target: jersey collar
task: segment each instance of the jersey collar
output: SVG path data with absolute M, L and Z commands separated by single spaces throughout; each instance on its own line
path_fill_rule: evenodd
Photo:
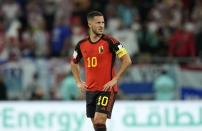
M 91 44 L 96 44 L 97 43 L 103 38 L 104 34 L 103 33 L 99 40 L 95 41 L 97 42 L 92 42 L 89 35 L 88 39 L 89 40 Z

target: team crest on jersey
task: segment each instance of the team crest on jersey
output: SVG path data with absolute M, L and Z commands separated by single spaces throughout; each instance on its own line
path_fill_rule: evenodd
M 104 47 L 103 46 L 99 46 L 98 49 L 99 54 L 102 54 L 104 50 Z

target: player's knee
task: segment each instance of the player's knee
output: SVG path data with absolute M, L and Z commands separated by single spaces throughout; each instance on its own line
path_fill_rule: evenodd
M 95 126 L 97 124 L 105 124 L 106 122 L 106 118 L 102 116 L 99 116 L 94 118 L 94 122 Z

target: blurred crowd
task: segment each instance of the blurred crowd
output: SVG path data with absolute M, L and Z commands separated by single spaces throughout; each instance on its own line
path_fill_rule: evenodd
M 92 10 L 99 10 L 105 15 L 106 25 L 106 33 L 111 35 L 120 41 L 126 48 L 134 63 L 137 61 L 151 61 L 152 57 L 167 59 L 180 59 L 184 60 L 184 58 L 190 59 L 189 64 L 197 63 L 196 58 L 201 64 L 202 52 L 202 0 L 0 0 L 0 64 L 9 61 L 16 61 L 22 58 L 27 58 L 36 59 L 41 58 L 50 59 L 55 57 L 70 60 L 75 44 L 88 33 L 88 27 L 86 19 L 86 14 Z M 33 78 L 37 79 L 37 73 Z
M 131 57 L 140 56 L 147 57 L 151 56 L 190 57 L 202 56 L 201 36 L 202 34 L 202 12 L 202 0 L 42 0 L 0 0 L 0 60 L 10 60 L 23 57 L 30 57 L 34 58 L 43 57 L 47 58 L 56 57 L 66 57 L 70 59 L 74 45 L 78 42 L 78 40 L 87 34 L 88 30 L 86 18 L 86 13 L 92 10 L 98 10 L 104 13 L 106 17 L 106 33 L 111 34 L 125 45 Z

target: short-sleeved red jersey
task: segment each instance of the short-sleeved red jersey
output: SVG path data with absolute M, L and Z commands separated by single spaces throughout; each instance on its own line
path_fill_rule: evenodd
M 82 57 L 84 59 L 86 75 L 86 81 L 87 87 L 88 85 L 87 91 L 103 91 L 104 85 L 111 80 L 115 75 L 114 67 L 113 67 L 115 60 L 116 54 L 120 52 L 124 49 L 123 47 L 117 40 L 110 36 L 106 35 L 103 34 L 101 38 L 96 42 L 92 42 L 89 36 L 86 37 L 80 41 L 77 44 L 72 57 L 72 61 L 75 63 L 78 63 Z M 117 91 L 117 85 L 114 86 L 114 91 Z

